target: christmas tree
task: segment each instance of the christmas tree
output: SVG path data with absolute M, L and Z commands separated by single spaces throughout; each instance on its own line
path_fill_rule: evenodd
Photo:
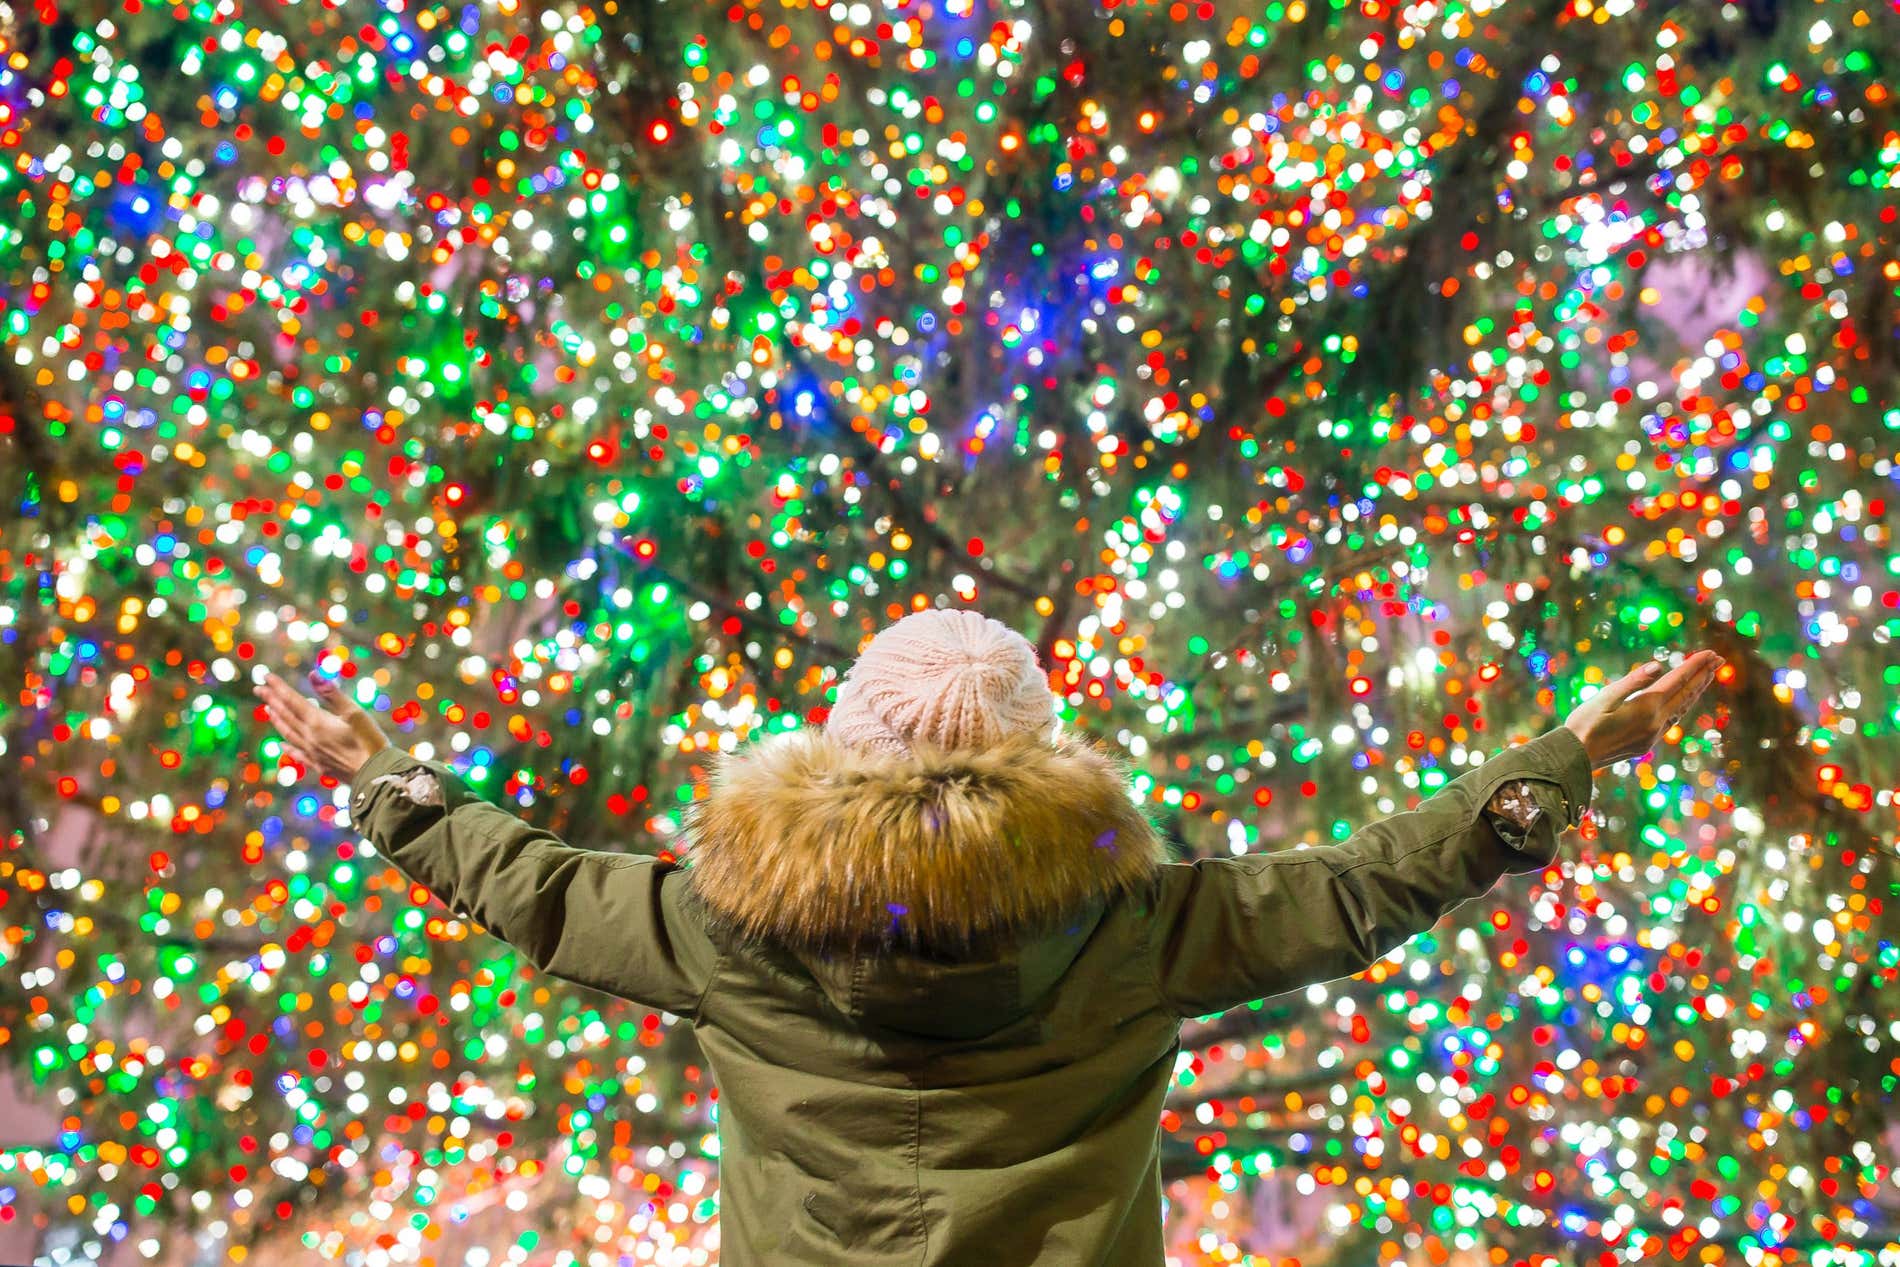
M 1900 142 L 1893 0 L 1255 0 L 628 3 L 190 0 L 73 5 L 0 6 L 0 499 L 0 1061 L 49 1129 L 0 1138 L 0 1234 L 85 1257 L 123 1240 L 142 1259 L 704 1263 L 717 1261 L 717 1092 L 678 1019 L 552 981 L 404 880 L 350 831 L 344 793 L 287 764 L 249 689 L 265 667 L 329 674 L 417 752 L 578 845 L 692 856 L 680 823 L 716 752 L 823 719 L 836 679 L 871 632 L 919 606 L 971 605 L 1035 637 L 1068 724 L 1128 754 L 1138 797 L 1186 859 L 1324 843 L 1409 806 L 1655 652 L 1713 646 L 1731 668 L 1650 759 L 1599 777 L 1594 812 L 1549 871 L 1501 886 L 1360 976 L 1190 1024 L 1164 1131 L 1178 1262 L 1871 1262 L 1891 1260 L 1900 1208 L 1893 1157 L 1900 588 L 1892 504 L 1900 439 Z

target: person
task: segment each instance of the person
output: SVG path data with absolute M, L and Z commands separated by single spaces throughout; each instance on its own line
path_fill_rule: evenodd
M 273 674 L 258 689 L 269 716 L 303 764 L 351 786 L 350 821 L 397 869 L 551 975 L 690 1020 L 719 1090 L 720 1263 L 753 1265 L 1158 1267 L 1164 1260 L 1159 1121 L 1187 1020 L 1361 971 L 1507 875 L 1542 871 L 1591 801 L 1593 770 L 1645 754 L 1706 686 L 1722 660 L 1700 651 L 1670 670 L 1651 662 L 1602 688 L 1559 725 L 1468 770 L 1418 805 L 1329 845 L 1175 862 L 1129 791 L 1127 766 L 1098 742 L 1060 731 L 1055 699 L 1030 643 L 998 621 L 965 609 L 913 612 L 877 633 L 845 674 L 826 722 L 747 742 L 714 758 L 703 795 L 685 809 L 685 861 L 575 848 L 474 795 L 445 764 L 413 758 L 331 682 L 312 674 L 319 705 Z

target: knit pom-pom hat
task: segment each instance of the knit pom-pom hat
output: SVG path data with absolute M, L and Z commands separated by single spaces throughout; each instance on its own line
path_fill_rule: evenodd
M 911 614 L 878 632 L 847 671 L 824 729 L 849 746 L 875 752 L 905 755 L 917 739 L 946 748 L 981 748 L 1016 734 L 1035 733 L 1053 741 L 1056 727 L 1056 700 L 1038 663 L 1034 646 L 1003 623 L 973 611 L 932 609 Z

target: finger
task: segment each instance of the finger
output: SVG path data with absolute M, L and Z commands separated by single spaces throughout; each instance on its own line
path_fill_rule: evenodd
M 1720 661 L 1708 666 L 1700 673 L 1677 689 L 1661 706 L 1661 715 L 1665 720 L 1665 729 L 1676 725 L 1713 680 L 1720 666 Z
M 1704 670 L 1679 690 L 1675 699 L 1671 701 L 1671 716 L 1678 718 L 1704 693 L 1709 685 L 1714 681 L 1722 663 L 1719 659 L 1704 668 Z
M 1606 702 L 1613 702 L 1622 699 L 1655 682 L 1668 666 L 1661 660 L 1651 660 L 1608 684 L 1603 690 Z
M 1692 682 L 1704 672 L 1711 661 L 1717 659 L 1713 652 L 1699 651 L 1652 683 L 1644 695 L 1660 700 L 1668 700 L 1687 683 Z
M 290 739 L 300 732 L 301 728 L 290 711 L 267 697 L 263 697 L 263 715 L 277 733 L 286 739 Z
M 316 691 L 322 708 L 334 715 L 346 718 L 359 711 L 358 707 L 346 696 L 337 682 L 312 670 L 308 677 Z
M 284 739 L 291 744 L 307 746 L 312 736 L 312 727 L 307 724 L 305 711 L 298 707 L 300 701 L 280 687 L 258 692 L 265 702 L 267 718 Z
M 294 719 L 306 728 L 311 726 L 319 714 L 319 709 L 282 679 L 271 673 L 265 681 L 265 697 L 285 719 Z
M 282 720 L 277 722 L 278 733 L 286 747 L 305 749 L 311 746 L 314 736 L 302 725 L 294 721 Z
M 267 674 L 263 680 L 254 688 L 255 694 L 265 701 L 266 705 L 280 714 L 294 714 L 294 707 L 283 687 L 282 681 L 273 674 Z
M 287 717 L 293 715 L 293 711 L 274 686 L 267 680 L 253 686 L 253 694 L 259 701 L 266 715 L 275 724 L 280 724 Z
M 1694 665 L 1686 666 L 1693 670 L 1676 689 L 1678 694 L 1687 694 L 1691 697 L 1705 688 L 1725 662 L 1720 657 L 1711 652 L 1701 657 Z

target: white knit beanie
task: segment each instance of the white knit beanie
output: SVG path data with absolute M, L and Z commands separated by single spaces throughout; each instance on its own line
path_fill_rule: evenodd
M 933 609 L 910 614 L 882 630 L 867 645 L 845 675 L 825 727 L 827 733 L 858 749 L 901 755 L 909 752 L 911 739 L 924 739 L 946 748 L 982 748 L 1014 734 L 1035 733 L 1054 740 L 1057 702 L 1038 663 L 1034 647 L 1021 635 L 1000 622 L 974 611 Z

